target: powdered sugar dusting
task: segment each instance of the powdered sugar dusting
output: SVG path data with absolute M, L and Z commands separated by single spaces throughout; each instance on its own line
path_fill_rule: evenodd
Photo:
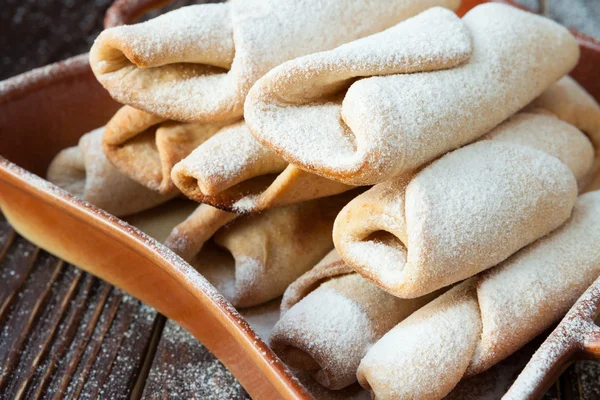
M 441 8 L 435 8 L 378 34 L 342 46 L 332 51 L 310 55 L 284 64 L 267 74 L 252 90 L 246 108 L 246 117 L 256 137 L 283 155 L 290 163 L 298 162 L 304 167 L 320 171 L 325 157 L 328 170 L 334 169 L 345 174 L 358 172 L 368 163 L 376 170 L 381 163 L 387 163 L 390 144 L 381 142 L 378 131 L 363 132 L 364 118 L 370 118 L 370 114 L 355 108 L 346 101 L 328 101 L 328 95 L 345 88 L 357 77 L 426 71 L 453 67 L 468 59 L 471 52 L 471 41 L 469 32 L 454 14 Z M 286 127 L 279 135 L 273 131 L 281 126 Z M 351 182 L 359 185 L 373 182 Z M 304 104 L 313 99 L 315 104 Z M 374 158 L 372 152 L 378 152 L 378 156 Z
M 215 112 L 231 106 L 231 98 L 236 98 L 238 89 L 226 72 L 231 66 L 234 56 L 233 36 L 229 4 L 204 4 L 185 7 L 139 24 L 115 27 L 101 33 L 91 50 L 90 63 L 97 78 L 117 100 L 163 117 L 180 120 L 202 120 L 202 105 L 206 108 L 205 114 L 214 116 Z M 233 116 L 219 119 L 232 119 Z
M 336 245 L 343 259 L 358 272 L 373 280 L 383 288 L 400 297 L 413 297 L 420 296 L 474 275 L 503 261 L 516 251 L 560 226 L 569 216 L 577 195 L 577 185 L 571 170 L 557 159 L 530 147 L 514 144 L 491 141 L 480 141 L 447 154 L 417 173 L 404 191 L 393 182 L 381 184 L 362 195 L 363 201 L 350 203 L 346 212 L 356 212 L 354 219 L 344 218 L 336 220 Z M 377 242 L 365 236 L 365 230 L 397 232 L 389 227 L 402 227 L 406 224 L 406 237 L 394 237 L 390 240 Z M 404 196 L 405 212 L 395 216 L 386 215 L 384 203 L 396 204 Z M 397 223 L 390 223 L 389 218 L 395 219 Z
M 378 396 L 422 395 L 435 393 L 435 397 L 442 397 L 464 377 L 482 372 L 514 352 L 545 330 L 562 315 L 600 272 L 600 250 L 597 245 L 600 238 L 600 192 L 593 192 L 580 197 L 569 221 L 556 231 L 519 252 L 497 267 L 452 289 L 399 324 L 375 344 L 361 363 L 358 374 L 361 385 L 372 388 Z M 567 322 L 559 327 L 556 336 L 532 365 L 524 383 L 515 388 L 515 398 L 524 398 L 523 391 L 534 388 L 536 383 L 573 342 L 584 343 L 590 333 L 599 333 L 600 329 L 591 322 L 595 315 L 592 299 L 598 300 L 600 292 L 596 287 L 596 292 L 584 299 L 576 318 L 568 315 Z
M 250 133 L 245 123 L 241 122 L 224 128 L 197 148 L 187 157 L 174 167 L 173 174 L 176 184 L 179 179 L 184 181 L 191 178 L 196 179 L 198 188 L 205 196 L 216 195 L 247 179 L 271 173 L 279 173 L 285 169 L 287 163 L 267 148 L 260 144 Z
M 311 0 L 300 4 L 295 1 L 265 0 L 243 0 L 225 4 L 188 6 L 138 25 L 113 28 L 102 33 L 92 48 L 91 65 L 99 81 L 121 102 L 170 119 L 203 122 L 233 120 L 242 116 L 244 100 L 249 89 L 259 78 L 276 65 L 299 56 L 333 48 L 349 41 L 383 30 L 403 19 L 433 5 L 457 6 L 457 0 L 438 0 L 398 2 L 390 3 L 386 0 L 359 2 Z
M 348 370 L 355 370 L 366 349 L 375 339 L 375 335 L 371 328 L 371 322 L 367 316 L 355 302 L 333 290 L 326 289 L 310 293 L 287 312 L 284 318 L 278 322 L 273 330 L 271 341 L 274 346 L 284 346 L 290 343 L 301 350 L 313 356 L 322 369 L 314 374 L 316 379 L 327 386 L 331 384 L 331 375 Z M 284 347 L 278 352 L 285 361 L 293 361 L 291 357 L 286 357 L 286 351 Z
M 401 251 L 387 243 L 371 240 L 366 241 L 359 241 L 354 243 L 348 247 L 347 257 L 353 260 L 353 262 L 363 266 L 363 273 L 368 276 L 377 274 L 378 280 L 384 281 L 390 285 L 401 283 L 401 276 L 406 260 L 406 251 Z
M 443 295 L 402 322 L 385 335 L 373 346 L 362 360 L 358 370 L 358 379 L 362 386 L 372 390 L 377 398 L 443 398 L 461 377 L 469 362 L 481 328 L 477 303 L 469 297 L 469 282 Z
M 496 360 L 506 357 L 515 348 L 500 346 L 501 343 L 510 343 L 514 346 L 522 345 L 560 318 L 595 279 L 600 272 L 600 250 L 597 245 L 600 238 L 600 192 L 593 192 L 579 197 L 570 219 L 556 231 L 515 255 L 485 276 L 478 289 L 479 302 L 484 318 L 482 341 L 475 354 L 471 368 L 475 370 L 485 369 Z
M 429 24 L 431 39 L 403 27 L 410 27 L 414 20 L 425 19 L 434 11 L 426 12 L 397 26 L 397 43 L 404 44 L 406 39 L 411 44 L 401 58 L 400 66 L 415 68 L 390 70 L 389 56 L 357 63 L 362 54 L 378 53 L 369 49 L 379 44 L 363 41 L 369 46 L 352 48 L 353 52 L 343 52 L 344 46 L 329 53 L 335 62 L 319 54 L 300 58 L 274 69 L 255 85 L 246 102 L 245 117 L 254 135 L 288 161 L 310 171 L 341 182 L 360 185 L 377 183 L 411 171 L 445 152 L 471 142 L 523 107 L 572 68 L 578 58 L 578 46 L 570 33 L 556 23 L 505 5 L 489 3 L 477 7 L 468 13 L 448 39 L 443 32 L 434 33 L 439 24 Z M 442 69 L 457 65 L 441 63 L 443 56 L 431 56 L 434 63 L 424 70 L 416 54 L 436 50 L 447 56 L 464 53 L 464 44 L 456 50 L 454 40 L 462 28 L 467 30 L 467 44 L 472 38 L 473 52 L 468 61 L 454 68 Z M 329 100 L 333 92 L 345 97 L 337 112 L 331 109 L 334 105 Z M 373 76 L 353 83 L 345 93 L 349 77 Z M 349 151 L 348 137 L 355 141 L 356 151 Z M 359 69 L 365 64 L 370 67 L 365 72 Z M 522 40 L 524 36 L 536 38 L 529 41 Z M 389 75 L 376 77 L 382 70 Z M 403 73 L 423 70 L 432 72 Z
M 241 398 L 245 393 L 241 386 L 219 360 L 213 356 L 190 334 L 170 319 L 166 324 L 162 333 L 162 337 L 156 359 L 161 361 L 159 365 L 154 365 L 149 374 L 147 390 L 154 385 L 159 385 L 159 389 L 171 399 L 196 399 L 217 398 L 222 399 Z M 157 393 L 146 393 L 145 396 L 152 397 Z M 174 359 L 177 354 L 183 359 Z
M 260 195 L 250 195 L 241 198 L 235 202 L 232 206 L 233 210 L 238 213 L 246 213 L 251 211 L 255 209 L 257 205 L 257 201 Z

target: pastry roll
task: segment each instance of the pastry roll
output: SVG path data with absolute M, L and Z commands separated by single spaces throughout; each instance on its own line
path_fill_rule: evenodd
M 310 373 L 318 382 L 330 389 L 341 389 L 356 382 L 356 370 L 367 349 L 387 331 L 427 302 L 432 296 L 409 300 L 400 299 L 387 293 L 360 276 L 344 264 L 334 250 L 312 269 L 287 288 L 283 297 L 281 310 L 282 316 L 273 329 L 270 339 L 270 345 L 283 361 L 293 369 Z
M 150 208 L 165 202 L 173 197 L 172 195 L 164 195 L 156 193 L 133 181 L 112 165 L 107 159 L 102 149 L 102 137 L 104 128 L 99 128 L 81 137 L 77 146 L 65 149 L 55 156 L 48 169 L 47 180 L 70 192 L 76 196 L 101 208 L 116 216 L 124 216 Z
M 511 354 L 549 327 L 564 314 L 600 273 L 600 191 L 584 194 L 579 198 L 569 221 L 551 234 L 522 250 L 495 268 L 469 280 L 452 289 L 413 314 L 382 337 L 369 351 L 360 364 L 357 375 L 362 386 L 372 391 L 376 399 L 442 399 L 462 378 L 480 373 Z
M 474 275 L 499 263 L 521 248 L 554 230 L 568 219 L 577 196 L 576 178 L 584 177 L 593 161 L 593 148 L 586 136 L 576 128 L 552 115 L 524 113 L 515 116 L 491 132 L 487 138 L 449 153 L 427 166 L 410 178 L 399 179 L 377 185 L 350 202 L 340 213 L 336 220 L 333 233 L 335 245 L 344 261 L 359 273 L 392 294 L 406 298 L 421 296 Z
M 173 182 L 188 198 L 226 210 L 241 213 L 260 210 L 338 194 L 353 187 L 300 170 L 286 162 L 269 149 L 261 144 L 252 136 L 245 123 L 241 122 L 224 128 L 197 148 L 187 157 L 176 165 L 172 172 Z
M 217 132 L 224 125 L 220 124 L 202 124 L 167 121 L 163 118 L 141 111 L 129 106 L 123 106 L 108 123 L 103 138 L 103 143 L 105 154 L 111 163 L 132 179 L 152 190 L 165 194 L 178 192 L 170 177 L 171 171 L 174 165 L 189 154 L 197 147 Z
M 264 303 L 282 295 L 288 285 L 313 266 L 333 248 L 331 233 L 335 216 L 354 194 L 350 193 L 295 204 L 241 217 L 217 231 L 212 241 L 206 244 L 197 256 L 191 259 L 190 263 L 214 285 L 235 307 L 250 307 Z
M 577 127 L 587 135 L 593 144 L 596 156 L 592 167 L 585 178 L 581 188 L 588 190 L 597 190 L 600 186 L 600 106 L 596 100 L 589 94 L 574 80 L 570 76 L 566 76 L 553 85 L 532 102 L 531 107 L 541 108 L 549 111 L 557 115 L 560 119 L 569 123 Z
M 376 184 L 411 172 L 442 154 L 473 141 L 525 106 L 576 65 L 579 54 L 577 42 L 567 29 L 548 19 L 502 4 L 488 3 L 474 8 L 461 20 L 451 12 L 440 8 L 430 9 L 381 33 L 341 46 L 331 51 L 313 54 L 284 63 L 261 78 L 251 90 L 245 103 L 245 119 L 253 135 L 262 143 L 296 166 L 327 178 L 354 185 Z
M 360 0 L 303 0 L 235 0 L 224 4 L 204 4 L 185 7 L 140 24 L 110 28 L 100 34 L 90 51 L 90 64 L 98 80 L 117 101 L 168 119 L 199 122 L 230 121 L 242 117 L 244 100 L 251 86 L 263 75 L 278 64 L 302 55 L 334 48 L 342 44 L 383 30 L 432 6 L 458 7 L 460 0 L 375 0 L 367 2 Z

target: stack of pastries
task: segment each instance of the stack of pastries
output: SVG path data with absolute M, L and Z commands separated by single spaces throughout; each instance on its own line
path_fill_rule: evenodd
M 600 105 L 567 75 L 578 62 L 579 46 L 568 30 L 550 20 L 503 4 L 489 3 L 474 8 L 461 19 L 454 13 L 460 0 L 233 0 L 227 3 L 188 6 L 139 24 L 110 28 L 101 33 L 91 49 L 90 63 L 96 78 L 123 106 L 105 126 L 83 136 L 77 146 L 61 151 L 49 167 L 47 179 L 85 200 L 147 229 L 206 276 L 236 307 L 248 309 L 281 299 L 280 315 L 268 338 L 271 348 L 294 370 L 311 377 L 333 397 L 359 384 L 377 399 L 443 399 L 462 379 L 486 370 L 526 344 L 560 318 L 600 273 L 600 192 L 587 193 L 600 185 Z

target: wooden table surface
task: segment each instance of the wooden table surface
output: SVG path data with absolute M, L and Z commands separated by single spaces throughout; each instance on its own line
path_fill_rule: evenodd
M 147 306 L 119 290 L 39 249 L 18 235 L 0 215 L 0 399 L 104 398 L 109 399 L 245 399 L 250 397 L 222 364 L 189 334 Z M 101 28 L 102 17 L 111 0 L 4 0 L 0 12 L 1 79 L 86 51 Z M 600 399 L 600 361 L 580 361 L 569 368 L 544 399 Z M 535 348 L 534 343 L 479 380 L 468 382 L 455 393 L 455 398 L 499 398 L 500 394 L 490 394 L 489 382 L 510 382 Z M 600 1 L 549 0 L 554 17 L 599 37 Z M 500 378 L 502 371 L 510 371 L 508 377 Z M 527 5 L 535 5 L 535 0 L 524 0 Z
M 140 399 L 248 399 L 248 395 L 224 366 L 191 335 L 147 306 L 116 288 L 41 250 L 16 233 L 0 213 L 0 399 Z M 452 395 L 452 399 L 483 400 L 499 398 L 515 378 L 542 339 L 538 340 L 488 372 L 461 384 Z M 585 361 L 572 365 L 546 396 L 545 400 L 600 399 L 600 361 Z
M 74 398 L 93 399 L 97 398 L 114 399 L 140 398 L 151 399 L 244 399 L 249 397 L 232 375 L 219 361 L 188 333 L 147 306 L 116 288 L 41 250 L 17 234 L 0 215 L 0 399 L 53 399 Z

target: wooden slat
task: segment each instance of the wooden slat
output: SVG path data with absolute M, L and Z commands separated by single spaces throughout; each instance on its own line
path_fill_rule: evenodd
M 95 360 L 80 397 L 91 398 L 125 399 L 131 391 L 147 350 L 153 330 L 152 330 L 157 314 L 155 310 L 143 305 L 137 300 L 127 295 L 123 295 L 119 308 L 102 344 L 102 348 Z M 133 367 L 135 372 L 131 373 Z
M 0 213 L 0 261 L 4 258 L 7 250 L 14 239 L 16 235 L 15 231 L 12 228 Z
M 109 287 L 109 293 L 106 299 L 106 302 L 94 328 L 91 332 L 91 336 L 89 336 L 87 346 L 78 359 L 77 367 L 71 370 L 72 374 L 70 377 L 70 384 L 66 387 L 65 398 L 72 399 L 78 398 L 82 390 L 95 361 L 101 349 L 107 333 L 110 328 L 122 298 L 122 294 L 115 291 Z
M 0 335 L 0 364 L 2 368 L 0 375 L 0 391 L 3 391 L 14 369 L 20 353 L 23 349 L 27 333 L 31 332 L 31 327 L 42 305 L 46 300 L 52 284 L 58 275 L 62 263 L 50 257 L 44 257 L 32 269 L 24 284 L 19 296 L 8 296 L 13 300 L 4 309 L 3 318 L 4 322 Z M 29 258 L 26 262 L 32 262 Z M 37 250 L 33 253 L 37 255 Z
M 3 323 L 7 315 L 7 310 L 13 299 L 29 275 L 34 266 L 34 262 L 37 255 L 36 247 L 21 237 L 16 237 L 13 232 L 10 237 L 0 259 L 0 324 Z
M 83 274 L 79 269 L 63 267 L 58 277 L 51 288 L 52 294 L 44 308 L 40 312 L 40 316 L 34 323 L 20 357 L 19 363 L 14 372 L 11 380 L 6 388 L 5 393 L 10 395 L 15 399 L 25 398 L 25 394 L 32 381 L 37 369 L 47 353 L 59 330 L 60 321 L 63 317 L 70 301 L 72 300 Z
M 593 400 L 600 399 L 600 360 L 593 360 L 591 361 L 580 361 L 571 366 L 563 375 L 561 379 L 562 390 L 564 395 L 564 400 Z
M 4 219 L 0 219 L 0 399 L 15 399 L 112 398 L 128 398 L 137 379 L 154 331 L 157 312 L 109 285 L 37 248 L 13 232 Z

